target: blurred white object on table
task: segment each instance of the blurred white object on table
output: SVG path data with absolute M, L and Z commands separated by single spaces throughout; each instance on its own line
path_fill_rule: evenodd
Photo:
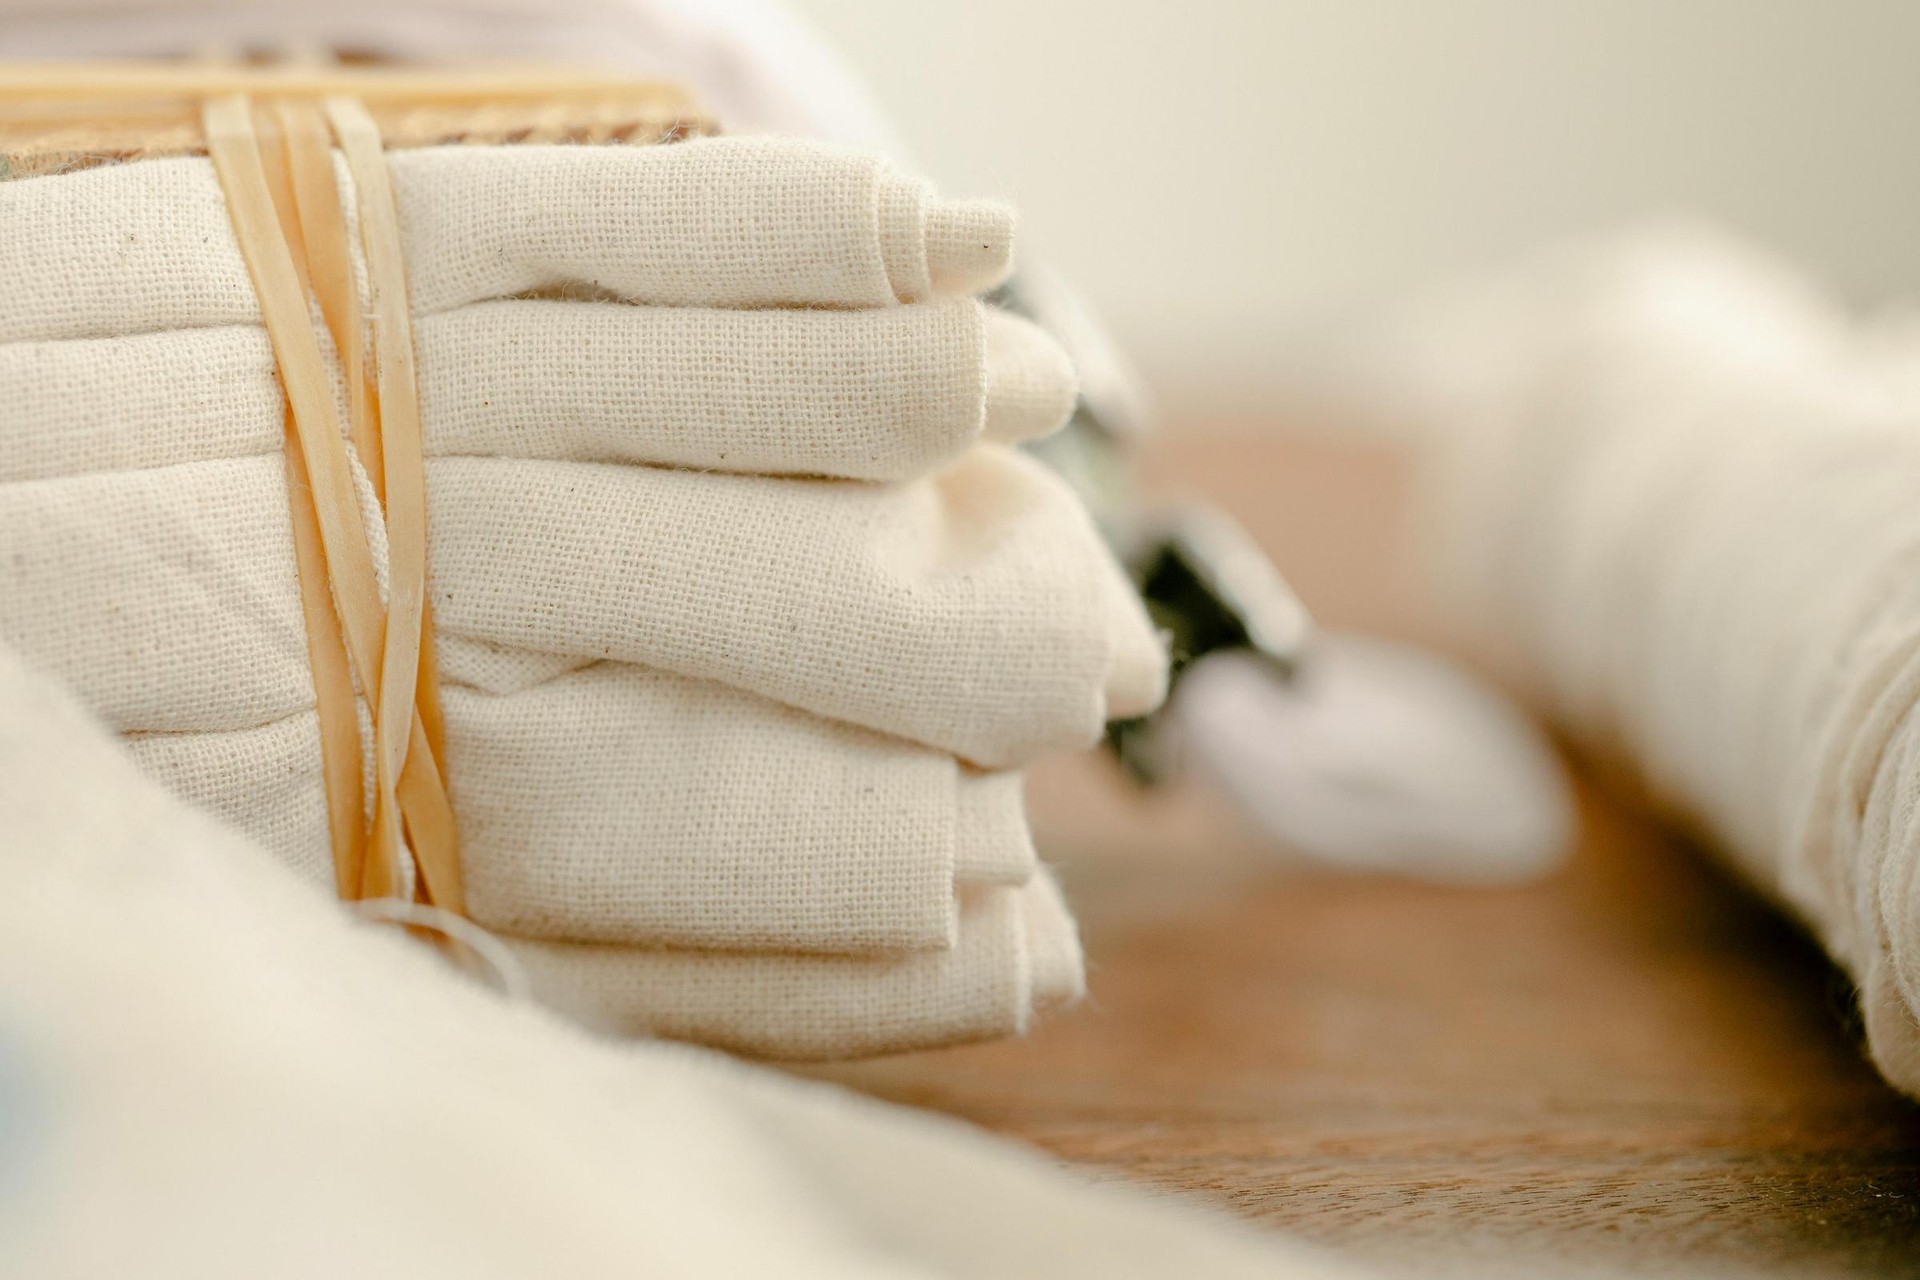
M 1172 711 L 1195 763 L 1262 829 L 1308 858 L 1351 870 L 1401 873 L 1445 882 L 1496 883 L 1530 879 L 1552 870 L 1564 857 L 1576 829 L 1569 789 L 1551 745 L 1525 715 L 1486 685 L 1440 657 L 1410 646 L 1355 635 L 1320 633 L 1290 678 L 1254 652 L 1222 652 L 1203 659 L 1185 675 Z

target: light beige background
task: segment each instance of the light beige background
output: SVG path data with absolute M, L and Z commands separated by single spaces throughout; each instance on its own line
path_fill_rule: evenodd
M 1703 210 L 1750 231 L 1867 300 L 1920 290 L 1920 2 L 1894 0 L 1021 0 L 796 0 L 865 75 L 932 171 L 952 186 L 1016 197 L 1037 244 L 1102 306 L 1172 408 L 1191 413 L 1255 408 L 1283 370 L 1290 336 L 1444 274 L 1499 260 L 1545 238 L 1665 212 Z

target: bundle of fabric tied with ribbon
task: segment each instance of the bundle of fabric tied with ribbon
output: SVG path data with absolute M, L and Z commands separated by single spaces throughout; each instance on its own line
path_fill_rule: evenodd
M 1670 228 L 1568 251 L 1415 315 L 1389 364 L 1411 397 L 1400 405 L 1428 427 L 1428 538 L 1446 595 L 1547 711 L 1721 849 L 1752 882 L 1800 915 L 1857 983 L 1869 1051 L 1890 1082 L 1920 1096 L 1920 600 L 1913 568 L 1920 532 L 1920 351 L 1910 322 L 1860 323 L 1769 257 L 1710 231 Z
M 1070 491 L 1010 446 L 1062 424 L 1076 397 L 1070 364 L 1043 332 L 976 299 L 1008 272 L 1012 221 L 1000 205 L 946 200 L 878 158 L 788 139 L 723 137 L 669 89 L 589 79 L 364 69 L 38 67 L 8 75 L 0 140 L 12 176 L 0 188 L 0 640 L 118 730 L 140 768 L 347 898 L 413 901 L 466 918 L 505 941 L 542 999 L 595 1024 L 786 1057 L 833 1057 L 1019 1032 L 1037 1008 L 1079 995 L 1083 973 L 1073 923 L 1028 838 L 1019 770 L 1159 702 L 1165 659 L 1137 600 Z

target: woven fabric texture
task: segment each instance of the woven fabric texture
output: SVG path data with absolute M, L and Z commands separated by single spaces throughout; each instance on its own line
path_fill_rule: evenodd
M 602 302 L 492 300 L 423 319 L 415 328 L 426 451 L 432 457 L 477 456 L 662 465 L 707 470 L 898 480 L 926 475 L 950 463 L 979 439 L 1018 442 L 1051 432 L 1073 408 L 1074 375 L 1058 345 L 1030 323 L 965 297 L 861 310 L 671 308 Z M 278 452 L 282 437 L 282 400 L 264 328 L 243 324 L 75 340 L 0 343 L 0 389 L 18 420 L 35 424 L 0 461 L 0 481 L 163 467 Z
M 946 947 L 953 939 L 953 882 L 1022 884 L 1035 867 L 1016 774 L 984 774 L 962 767 L 950 756 L 813 716 L 723 686 L 623 664 L 599 663 L 503 697 L 449 684 L 445 701 L 470 915 L 486 927 L 524 936 L 600 942 L 855 952 Z M 223 817 L 323 885 L 330 884 L 317 719 L 304 711 L 259 728 L 225 733 L 130 734 L 128 746 L 147 773 Z
M 1108 717 L 1143 713 L 1165 693 L 1164 655 L 1142 608 L 1068 487 L 1007 445 L 1054 430 L 1074 407 L 1074 371 L 1052 338 L 968 295 L 1007 273 L 1012 217 L 998 204 L 947 201 L 879 160 L 807 142 L 726 138 L 655 148 L 450 148 L 395 153 L 392 168 L 408 257 L 428 461 L 429 585 L 445 681 L 451 784 L 472 916 L 520 947 L 550 1001 L 601 1022 L 777 1054 L 827 1056 L 1020 1030 L 1036 1004 L 1079 989 L 1078 948 L 1058 894 L 1040 886 L 1019 794 L 1019 770 L 1047 753 L 1090 745 Z M 0 265 L 13 279 L 0 312 L 0 637 L 122 733 L 139 765 L 325 886 L 331 878 L 319 743 L 287 507 L 279 383 L 217 183 L 204 160 L 153 161 L 0 184 Z M 363 476 L 361 501 L 377 562 L 385 557 L 376 501 Z

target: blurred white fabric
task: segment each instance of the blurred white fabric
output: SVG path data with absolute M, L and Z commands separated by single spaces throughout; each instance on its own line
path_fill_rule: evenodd
M 1315 637 L 1308 660 L 1291 680 L 1281 680 L 1269 664 L 1251 654 L 1225 653 L 1205 659 L 1184 678 L 1174 705 L 1194 757 L 1252 818 L 1292 852 L 1355 872 L 1390 872 L 1457 884 L 1502 883 L 1538 877 L 1561 863 L 1575 829 L 1571 797 L 1555 755 L 1539 729 L 1501 695 L 1444 659 L 1407 645 L 1324 631 Z
M 1920 1095 L 1920 602 L 1913 571 L 1920 535 L 1920 345 L 1911 319 L 1881 324 L 1852 317 L 1789 266 L 1711 229 L 1662 228 L 1551 252 L 1494 280 L 1418 310 L 1379 355 L 1399 376 L 1403 414 L 1426 429 L 1427 544 L 1446 599 L 1546 710 L 1583 743 L 1636 777 L 1653 799 L 1709 835 L 1751 882 L 1795 910 L 1857 982 L 1870 1052 L 1890 1082 Z
M 262 849 L 148 782 L 71 696 L 0 647 L 0 882 L 0 1273 L 17 1276 L 485 1278 L 550 1276 L 1029 1277 L 1336 1277 L 1354 1274 L 1331 1260 L 1142 1194 L 1097 1188 L 965 1126 L 677 1046 L 600 1041 L 526 1003 L 508 1002 L 459 977 L 394 930 L 360 921 L 323 900 Z

